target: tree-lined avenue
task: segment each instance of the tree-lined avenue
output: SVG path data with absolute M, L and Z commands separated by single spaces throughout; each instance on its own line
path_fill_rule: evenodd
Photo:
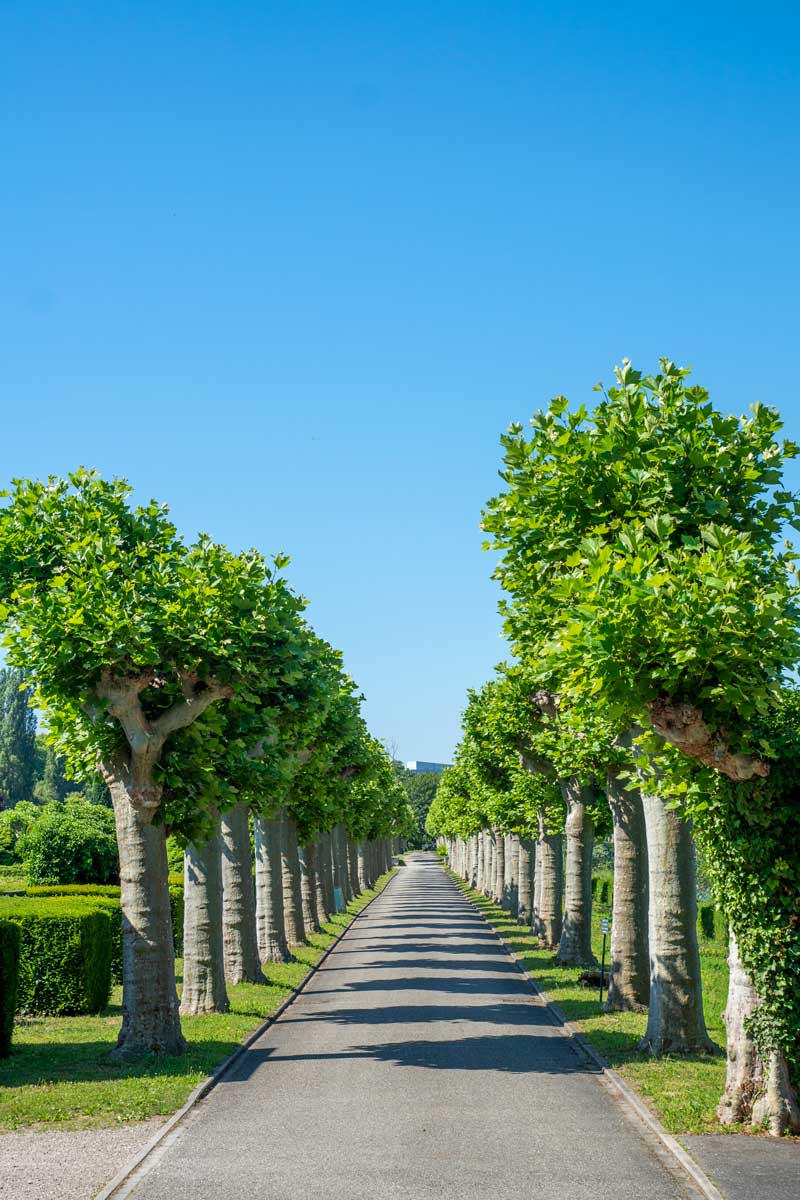
M 614 1195 L 615 1200 L 683 1200 L 693 1194 L 659 1162 L 639 1126 L 627 1117 L 600 1084 L 596 1074 L 507 955 L 497 937 L 429 855 L 413 856 L 346 934 L 298 998 L 189 1117 L 131 1194 L 137 1200 L 222 1200 L 251 1197 L 302 1200 L 453 1197 L 491 1195 L 495 1200 L 532 1195 L 544 1200 Z

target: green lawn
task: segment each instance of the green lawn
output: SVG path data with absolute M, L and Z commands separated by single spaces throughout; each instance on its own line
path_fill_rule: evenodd
M 121 1020 L 121 987 L 115 988 L 109 1006 L 98 1016 L 17 1018 L 11 1057 L 0 1061 L 0 1130 L 36 1125 L 56 1125 L 60 1128 L 99 1128 L 171 1113 L 182 1105 L 192 1090 L 283 1002 L 352 919 L 387 883 L 393 872 L 381 877 L 374 888 L 351 902 L 346 913 L 335 915 L 322 934 L 310 936 L 310 945 L 295 948 L 295 962 L 267 967 L 268 986 L 241 984 L 229 988 L 230 1012 L 224 1015 L 182 1018 L 182 1026 L 190 1048 L 182 1057 L 153 1058 L 126 1065 L 109 1063 L 108 1055 L 115 1043 Z
M 630 1013 L 603 1014 L 597 991 L 577 985 L 580 969 L 556 966 L 553 952 L 540 949 L 530 930 L 516 924 L 509 914 L 455 877 L 455 882 L 473 900 L 540 987 L 608 1062 L 650 1105 L 670 1133 L 730 1132 L 717 1124 L 715 1110 L 725 1084 L 725 1056 L 667 1057 L 655 1060 L 635 1049 L 646 1028 L 646 1014 Z M 710 1036 L 723 1047 L 725 1034 L 722 1018 L 727 996 L 728 972 L 725 949 L 714 943 L 701 941 L 701 959 L 705 1017 Z M 594 948 L 599 962 L 602 939 L 597 919 Z

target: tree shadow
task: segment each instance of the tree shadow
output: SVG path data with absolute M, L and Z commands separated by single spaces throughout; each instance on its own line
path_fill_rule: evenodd
M 219 1086 L 246 1081 L 267 1062 L 275 1071 L 283 1063 L 367 1060 L 388 1063 L 395 1066 L 459 1071 L 464 1070 L 524 1074 L 539 1074 L 557 1076 L 568 1074 L 597 1075 L 601 1070 L 586 1058 L 572 1039 L 564 1037 L 543 1037 L 540 1033 L 491 1035 L 439 1040 L 430 1039 L 357 1045 L 344 1050 L 303 1054 L 283 1053 L 279 1047 L 257 1046 L 248 1051 L 222 1080 Z

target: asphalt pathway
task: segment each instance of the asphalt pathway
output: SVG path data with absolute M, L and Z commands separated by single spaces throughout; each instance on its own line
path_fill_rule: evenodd
M 655 1139 L 611 1097 L 599 1074 L 558 1026 L 496 937 L 431 856 L 411 856 L 383 894 L 356 921 L 300 996 L 178 1129 L 131 1194 L 138 1200 L 432 1200 L 481 1197 L 568 1200 L 687 1200 L 697 1194 L 659 1155 Z

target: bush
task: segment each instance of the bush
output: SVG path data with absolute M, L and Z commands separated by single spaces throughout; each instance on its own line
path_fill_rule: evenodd
M 119 877 L 118 857 L 113 812 L 104 806 L 89 804 L 81 798 L 69 799 L 63 804 L 48 804 L 28 830 L 17 842 L 18 851 L 26 861 L 31 884 L 108 884 L 117 882 Z
M 111 985 L 112 929 L 111 898 L 77 896 L 10 897 L 0 898 L 0 918 L 15 922 L 20 932 L 20 951 L 18 1011 L 51 1015 L 63 1015 L 98 1012 L 107 1004 Z
M 14 1017 L 17 1005 L 20 937 L 19 927 L 13 922 L 0 919 L 0 1057 L 6 1057 L 10 1054 Z

